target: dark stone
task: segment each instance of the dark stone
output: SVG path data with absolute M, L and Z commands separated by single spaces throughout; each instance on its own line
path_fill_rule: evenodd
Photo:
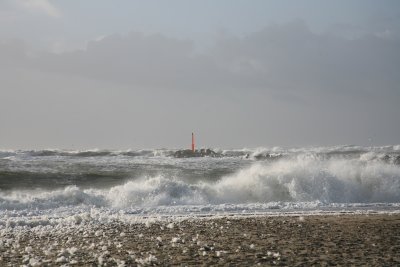
M 284 156 L 281 154 L 273 154 L 265 153 L 262 153 L 254 155 L 254 158 L 257 160 L 277 160 L 282 158 Z
M 189 149 L 185 150 L 179 150 L 174 153 L 173 156 L 177 158 L 182 158 L 201 157 L 207 157 L 205 156 L 212 157 L 221 157 L 221 154 L 217 153 L 210 149 L 202 149 L 193 151 Z
M 400 165 L 400 155 L 398 156 L 394 159 L 394 164 L 396 165 Z
M 390 156 L 388 155 L 384 155 L 386 156 L 382 157 L 382 159 L 385 163 L 389 163 L 390 161 Z

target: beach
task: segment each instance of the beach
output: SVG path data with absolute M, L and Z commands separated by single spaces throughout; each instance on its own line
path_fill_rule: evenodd
M 400 265 L 400 213 L 380 214 L 369 213 L 363 214 L 344 214 L 337 213 L 326 215 L 263 215 L 245 216 L 235 215 L 192 217 L 143 218 L 134 223 L 129 223 L 117 220 L 104 223 L 78 220 L 68 227 L 63 226 L 47 227 L 8 227 L 1 229 L 0 256 L 0 266 L 27 265 L 25 266 L 59 266 L 63 265 L 82 266 L 125 266 L 156 265 L 160 266 L 179 265 L 185 266 L 189 265 L 265 265 L 291 266 L 328 265 L 348 265 L 391 266 Z
M 400 266 L 400 166 L 398 162 L 400 151 L 398 146 L 376 147 L 334 146 L 336 147 L 213 150 L 218 151 L 218 157 L 175 157 L 176 149 L 118 151 L 114 150 L 14 150 L 0 151 L 0 266 L 196 266 L 201 265 L 238 266 L 271 265 L 286 266 L 334 265 Z

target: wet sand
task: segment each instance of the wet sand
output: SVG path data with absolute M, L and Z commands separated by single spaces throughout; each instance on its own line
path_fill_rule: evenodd
M 236 265 L 240 266 L 257 265 L 299 266 L 322 265 L 339 265 L 400 266 L 400 214 L 370 214 L 368 215 L 321 215 L 299 216 L 264 216 L 242 217 L 234 216 L 201 218 L 203 219 L 161 220 L 130 224 L 117 221 L 103 224 L 80 223 L 69 227 L 62 227 L 46 230 L 45 226 L 40 231 L 27 227 L 21 230 L 2 229 L 0 239 L 0 266 L 15 266 L 19 265 L 36 266 L 96 266 L 100 265 L 117 266 L 156 265 L 160 266 L 177 265 Z

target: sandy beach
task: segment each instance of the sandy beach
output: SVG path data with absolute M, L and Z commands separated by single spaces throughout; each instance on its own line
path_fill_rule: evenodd
M 53 227 L 50 231 L 43 227 L 39 231 L 34 228 L 26 227 L 17 231 L 10 228 L 1 229 L 0 254 L 0 266 L 26 265 L 31 266 L 59 266 L 63 265 L 88 266 L 121 266 L 154 265 L 162 266 L 175 265 L 276 265 L 280 266 L 343 265 L 395 266 L 400 264 L 400 214 L 381 214 L 345 215 L 330 215 L 288 216 L 235 216 L 156 220 L 150 219 L 141 223 L 125 223 L 117 221 L 103 224 L 99 223 L 79 222 L 70 227 Z

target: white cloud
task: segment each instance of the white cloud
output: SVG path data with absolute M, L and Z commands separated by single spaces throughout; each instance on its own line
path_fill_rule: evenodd
M 48 15 L 49 16 L 56 18 L 60 17 L 61 15 L 60 11 L 52 4 L 47 0 L 16 0 L 17 4 L 22 7 L 31 11 L 39 11 Z

